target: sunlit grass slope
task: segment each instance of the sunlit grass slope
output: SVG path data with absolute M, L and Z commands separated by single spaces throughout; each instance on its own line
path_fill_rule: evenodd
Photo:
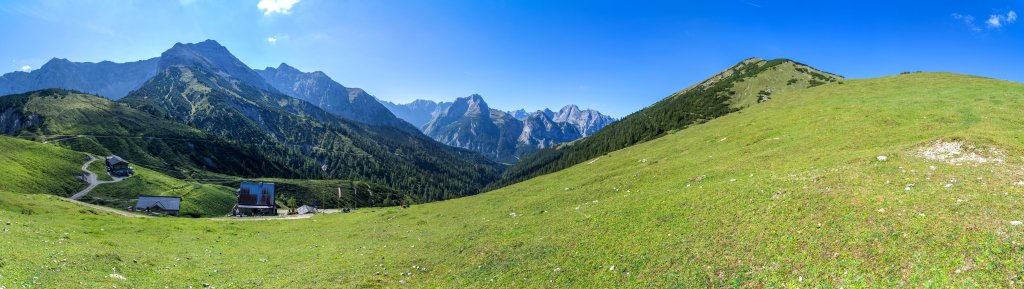
M 291 221 L 241 222 L 183 219 L 128 219 L 80 209 L 45 196 L 0 194 L 0 220 L 12 222 L 0 234 L 0 282 L 10 288 L 40 283 L 49 287 L 171 287 L 211 285 L 216 288 L 289 287 L 418 287 L 583 288 L 822 287 L 827 288 L 956 287 L 1020 287 L 1023 237 L 1024 201 L 1024 84 L 958 75 L 929 73 L 850 81 L 812 88 L 577 165 L 572 168 L 477 196 L 401 209 L 369 209 Z
M 4 136 L 0 136 L 0 190 L 5 191 L 27 193 L 45 193 L 66 196 L 71 195 L 86 186 L 75 177 L 83 174 L 81 167 L 88 155 L 58 147 Z

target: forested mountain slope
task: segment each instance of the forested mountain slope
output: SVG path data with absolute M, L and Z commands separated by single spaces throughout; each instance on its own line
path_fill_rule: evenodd
M 269 85 L 253 71 L 239 62 L 215 42 L 208 41 L 196 44 L 177 45 L 161 57 L 161 71 L 140 88 L 120 101 L 132 107 L 160 117 L 193 127 L 210 134 L 240 143 L 266 148 L 265 156 L 283 163 L 298 172 L 300 178 L 361 180 L 383 185 L 412 195 L 419 201 L 441 200 L 478 193 L 482 186 L 496 178 L 501 166 L 469 151 L 448 147 L 420 134 L 385 126 L 372 126 L 352 121 L 330 113 L 308 102 L 271 90 L 260 89 Z M 235 78 L 236 73 L 244 78 Z

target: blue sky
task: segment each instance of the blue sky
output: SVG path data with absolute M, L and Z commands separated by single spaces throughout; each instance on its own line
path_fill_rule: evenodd
M 448 100 L 479 92 L 495 108 L 557 109 L 570 102 L 622 117 L 748 57 L 791 58 L 823 70 L 854 78 L 877 77 L 907 71 L 950 71 L 1024 82 L 1024 23 L 1018 23 L 1016 13 L 1024 13 L 1024 0 L 1004 1 L 778 1 L 755 0 L 681 1 L 604 1 L 364 0 L 274 0 L 230 1 L 208 0 L 155 1 L 26 1 L 0 0 L 0 32 L 5 39 L 0 46 L 0 71 L 19 71 L 25 66 L 38 67 L 54 56 L 75 61 L 131 61 L 155 57 L 175 43 L 216 39 L 254 69 L 286 62 L 304 71 L 322 70 L 343 85 L 363 88 L 382 99 L 405 103 L 414 99 Z

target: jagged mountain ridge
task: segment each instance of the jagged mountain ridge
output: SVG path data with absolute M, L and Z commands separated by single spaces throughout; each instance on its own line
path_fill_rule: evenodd
M 481 96 L 475 94 L 468 97 L 459 98 L 447 108 L 433 114 L 433 118 L 423 128 L 425 134 L 445 144 L 479 152 L 497 161 L 511 163 L 540 149 L 549 148 L 561 143 L 573 141 L 585 136 L 585 131 L 595 131 L 615 120 L 592 110 L 581 111 L 574 105 L 566 106 L 557 114 L 549 110 L 537 111 L 521 119 L 514 114 L 490 108 Z
M 4 95 L 22 93 L 49 88 L 64 88 L 96 94 L 115 100 L 123 97 L 140 86 L 157 72 L 159 58 L 153 58 L 134 62 L 118 63 L 104 61 L 96 63 L 88 62 L 72 62 L 66 59 L 54 58 L 38 69 L 28 72 L 17 71 L 4 74 L 0 78 L 0 95 Z
M 419 132 L 417 128 L 398 118 L 375 98 L 360 88 L 348 88 L 335 81 L 321 71 L 303 72 L 282 62 L 277 68 L 269 67 L 262 70 L 255 70 L 262 78 L 279 91 L 290 96 L 310 102 L 327 111 L 346 118 L 373 125 L 386 125 L 406 130 L 410 132 Z
M 220 75 L 230 75 L 235 80 L 264 91 L 279 92 L 316 104 L 327 111 L 352 120 L 374 125 L 386 125 L 413 132 L 419 130 L 391 114 L 389 110 L 381 106 L 371 95 L 360 89 L 341 86 L 322 72 L 305 73 L 284 64 L 278 69 L 253 70 L 215 41 L 207 40 L 193 44 L 177 43 L 157 57 L 136 62 L 118 63 L 107 61 L 97 63 L 83 62 L 72 62 L 65 59 L 54 58 L 38 69 L 30 72 L 11 72 L 0 76 L 0 95 L 16 94 L 50 88 L 59 88 L 85 92 L 116 100 L 139 88 L 148 80 L 170 67 L 186 67 L 195 66 L 204 67 Z

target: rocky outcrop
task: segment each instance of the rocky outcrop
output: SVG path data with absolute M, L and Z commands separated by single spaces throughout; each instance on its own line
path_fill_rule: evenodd
M 575 105 L 568 105 L 561 109 L 558 113 L 553 116 L 553 122 L 567 123 L 572 125 L 577 128 L 580 133 L 584 136 L 591 135 L 615 120 L 612 117 L 604 115 L 593 109 L 581 110 Z

